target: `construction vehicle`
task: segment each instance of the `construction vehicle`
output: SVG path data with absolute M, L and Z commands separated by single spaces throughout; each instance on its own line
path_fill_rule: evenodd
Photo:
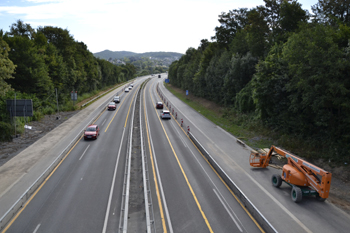
M 250 155 L 250 166 L 255 167 L 266 168 L 270 163 L 272 155 L 276 155 L 287 159 L 287 163 L 283 165 L 282 170 L 282 175 L 276 174 L 272 175 L 272 185 L 278 188 L 282 185 L 282 181 L 292 187 L 291 193 L 291 197 L 294 202 L 300 202 L 303 196 L 316 196 L 317 200 L 324 201 L 329 195 L 332 174 L 278 147 L 272 146 L 269 151 L 252 151 Z

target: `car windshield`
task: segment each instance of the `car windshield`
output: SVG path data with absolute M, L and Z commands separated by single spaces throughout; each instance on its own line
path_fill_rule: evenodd
M 89 129 L 88 127 L 86 131 L 96 131 L 96 128 L 92 127 L 89 127 Z
M 109 103 L 109 105 L 116 105 L 114 104 L 116 103 L 113 102 Z

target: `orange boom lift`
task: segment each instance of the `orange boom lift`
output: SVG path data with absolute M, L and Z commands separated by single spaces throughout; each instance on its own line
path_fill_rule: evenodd
M 268 153 L 252 151 L 250 155 L 250 165 L 253 167 L 258 167 L 265 168 L 269 165 L 272 155 L 276 153 L 281 156 L 287 158 L 288 163 L 283 166 L 282 171 L 282 175 L 276 175 L 276 174 L 272 176 L 272 184 L 276 187 L 280 187 L 283 181 L 292 187 L 291 197 L 294 202 L 299 202 L 302 200 L 302 196 L 309 196 L 314 195 L 318 200 L 323 201 L 328 198 L 329 194 L 330 187 L 332 174 L 280 148 L 273 146 L 272 145 Z

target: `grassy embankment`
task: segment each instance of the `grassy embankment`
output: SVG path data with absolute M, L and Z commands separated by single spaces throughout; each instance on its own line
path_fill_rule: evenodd
M 168 90 L 185 103 L 200 113 L 208 119 L 225 130 L 241 140 L 249 146 L 255 149 L 262 148 L 269 148 L 273 145 L 281 147 L 293 153 L 310 161 L 314 161 L 321 166 L 322 164 L 321 159 L 327 161 L 331 158 L 313 144 L 299 138 L 273 131 L 263 126 L 260 120 L 253 114 L 250 115 L 238 113 L 233 110 L 227 109 L 207 100 L 190 95 L 186 96 L 186 92 L 178 88 L 174 87 L 169 84 L 165 84 L 165 86 Z M 329 166 L 334 167 L 342 165 L 338 163 L 328 163 Z

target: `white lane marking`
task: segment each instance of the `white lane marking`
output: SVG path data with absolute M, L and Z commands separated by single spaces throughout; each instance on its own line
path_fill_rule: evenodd
M 188 147 L 187 143 L 184 141 L 185 146 L 189 148 L 187 149 L 191 152 L 192 155 L 195 159 L 206 175 L 212 184 L 215 188 L 216 194 L 219 194 L 221 197 L 220 201 L 223 203 L 223 201 L 225 202 L 228 207 L 235 216 L 236 218 L 245 230 L 246 231 L 247 231 L 242 223 L 231 207 L 228 203 L 226 199 L 223 196 L 219 190 L 216 185 L 211 178 L 200 162 L 198 158 L 194 155 L 193 151 Z M 184 135 L 182 134 L 178 133 L 180 138 Z M 179 127 L 174 127 L 177 128 Z M 236 221 L 235 222 L 236 224 Z
M 36 233 L 39 228 L 41 225 L 42 224 L 38 224 L 34 231 L 32 232 L 35 233 Z
M 107 119 L 105 119 L 102 124 L 102 126 L 103 126 Z
M 146 111 L 147 122 L 149 134 L 150 141 L 152 149 L 154 159 L 155 169 L 156 171 L 159 184 L 159 187 L 163 202 L 164 206 L 164 209 L 166 216 L 170 233 L 173 233 L 173 230 L 171 221 L 167 205 L 166 199 L 164 193 L 163 186 L 161 181 L 161 177 L 159 171 L 157 162 L 156 155 L 153 143 L 150 126 L 149 123 L 149 117 L 147 109 L 147 106 L 146 108 L 145 107 Z M 145 93 L 147 92 L 144 92 L 144 98 L 146 94 Z M 152 100 L 152 106 L 153 104 L 153 98 Z
M 175 123 L 172 122 L 174 121 L 171 122 L 174 128 L 179 135 L 179 137 L 182 142 L 186 148 L 188 147 L 184 140 L 181 136 L 180 131 L 179 133 L 178 128 L 175 124 Z
M 214 193 L 215 193 L 222 204 L 231 218 L 234 222 L 239 230 L 242 232 L 243 232 L 242 228 L 240 227 L 236 220 L 232 215 L 228 208 L 219 195 L 215 189 L 213 189 Z
M 86 149 L 85 149 L 83 153 L 79 159 L 80 160 L 81 160 L 86 152 L 90 145 L 91 144 L 89 144 Z
M 123 128 L 123 131 L 121 140 L 119 149 L 116 163 L 114 173 L 111 187 L 110 191 L 110 195 L 109 196 L 107 208 L 105 216 L 104 224 L 103 228 L 102 233 L 105 233 L 107 228 L 108 218 L 109 213 L 112 199 L 114 187 L 116 175 L 119 161 L 121 149 L 124 136 L 125 132 L 125 128 Z
M 306 231 L 306 232 L 311 233 L 313 232 L 305 226 L 299 219 L 284 206 L 275 198 L 251 176 L 237 163 L 220 148 L 205 134 L 199 129 L 199 127 L 194 124 L 179 108 L 177 108 L 180 113 L 189 120 L 194 127 L 199 131 L 211 142 L 212 142 L 219 151 L 227 156 L 244 174 L 262 190 L 267 196 L 271 198 L 273 202 L 274 202 L 288 215 L 301 227 Z M 234 138 L 233 136 L 229 134 L 231 136 Z M 162 89 L 164 90 L 163 86 Z M 166 98 L 168 98 L 167 95 Z

